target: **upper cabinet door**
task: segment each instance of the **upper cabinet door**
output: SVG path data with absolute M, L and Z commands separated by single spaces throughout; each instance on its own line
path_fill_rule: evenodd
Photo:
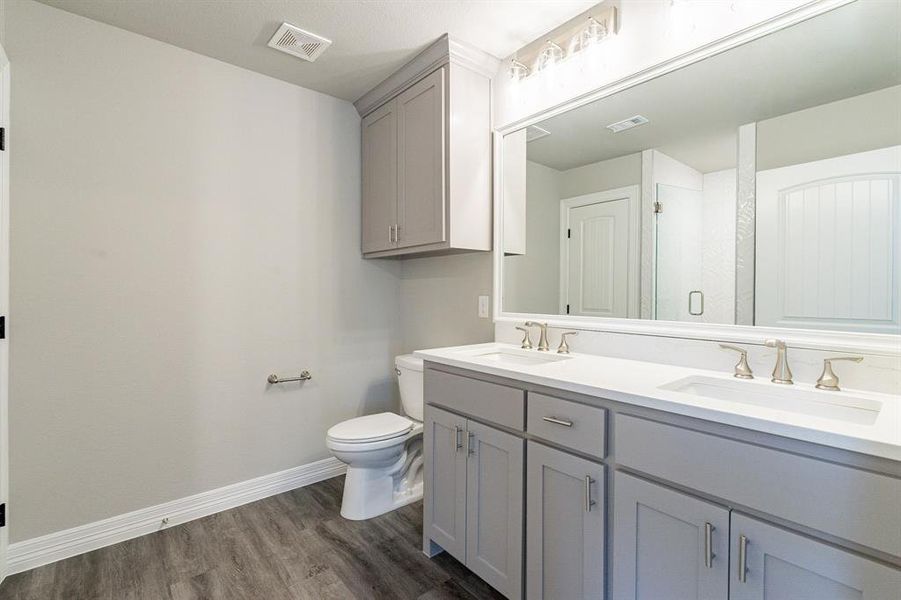
M 446 238 L 445 215 L 445 78 L 446 68 L 441 68 L 399 95 L 397 99 L 398 137 L 398 224 L 397 247 L 405 247 L 444 242 Z
M 496 589 L 509 598 L 521 598 L 522 591 L 523 533 L 523 475 L 524 441 L 512 435 L 469 420 L 467 447 L 469 454 L 467 469 L 467 497 L 466 566 Z
M 737 513 L 732 514 L 732 582 L 730 588 L 730 600 L 870 600 L 898 598 L 901 587 L 901 571 L 841 550 L 829 545 L 776 527 Z
M 391 249 L 396 247 L 397 201 L 397 106 L 396 101 L 392 100 L 363 119 L 361 124 L 362 130 L 362 249 L 364 253 Z
M 580 600 L 605 598 L 604 557 L 605 538 L 604 469 L 602 465 L 530 441 L 528 445 L 527 468 L 527 597 L 531 600 Z
M 466 419 L 428 405 L 425 411 L 424 443 L 425 453 L 425 478 L 424 519 L 428 537 L 461 562 L 465 562 L 466 506 L 467 451 L 466 446 Z
M 728 597 L 729 511 L 725 508 L 625 474 L 617 471 L 614 479 L 613 586 L 615 600 L 693 600 L 724 599 Z

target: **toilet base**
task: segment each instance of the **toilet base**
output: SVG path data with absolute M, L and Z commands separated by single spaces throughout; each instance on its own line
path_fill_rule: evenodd
M 423 495 L 421 436 L 402 455 L 396 463 L 386 468 L 364 468 L 348 466 L 345 478 L 341 515 L 348 520 L 365 520 L 384 514 L 422 499 Z

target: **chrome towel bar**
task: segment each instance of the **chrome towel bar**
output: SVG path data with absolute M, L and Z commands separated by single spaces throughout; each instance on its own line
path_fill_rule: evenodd
M 303 381 L 310 380 L 312 377 L 311 373 L 307 370 L 303 370 L 299 376 L 295 377 L 281 378 L 275 374 L 270 374 L 267 379 L 269 384 L 276 384 L 299 381 Z

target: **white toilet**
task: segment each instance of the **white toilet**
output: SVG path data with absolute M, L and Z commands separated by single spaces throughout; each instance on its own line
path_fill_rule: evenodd
M 422 457 L 423 405 L 423 361 L 411 355 L 396 356 L 395 363 L 404 415 L 386 412 L 350 419 L 328 429 L 326 444 L 335 457 L 348 465 L 341 511 L 342 516 L 351 520 L 369 519 L 421 499 L 423 487 Z

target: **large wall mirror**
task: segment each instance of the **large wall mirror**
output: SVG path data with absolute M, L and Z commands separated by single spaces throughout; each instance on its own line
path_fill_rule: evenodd
M 756 326 L 878 334 L 901 334 L 901 2 L 853 2 L 650 80 L 505 134 L 501 150 L 500 304 L 502 315 L 533 314 Z

